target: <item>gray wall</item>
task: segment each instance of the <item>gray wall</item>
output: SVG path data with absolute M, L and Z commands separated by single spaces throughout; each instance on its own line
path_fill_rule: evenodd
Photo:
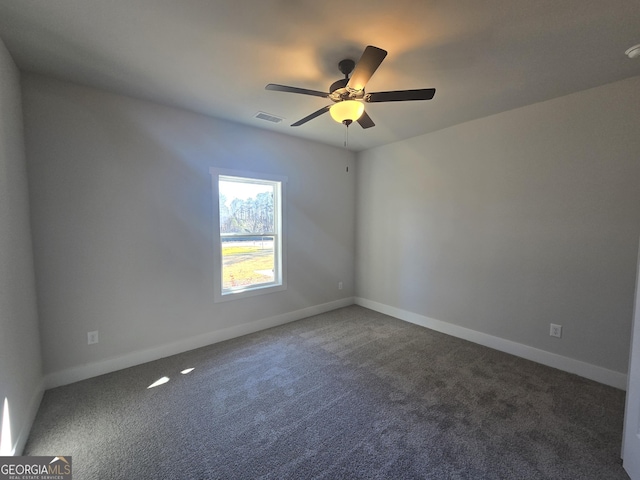
M 4 400 L 8 398 L 13 447 L 17 453 L 21 453 L 43 391 L 40 350 L 29 215 L 29 210 L 20 89 L 20 75 L 4 45 L 0 40 L 0 413 L 3 407 Z
M 450 323 L 623 373 L 627 370 L 640 221 L 640 77 L 634 78 L 475 121 L 364 152 L 358 158 L 357 249 L 357 296 L 386 305 Z M 549 337 L 549 323 L 561 324 L 564 329 L 562 340 Z
M 23 82 L 25 124 L 34 235 L 34 249 L 43 339 L 43 359 L 46 373 L 57 372 L 142 351 L 211 332 L 354 296 L 355 206 L 355 155 L 348 151 L 201 116 L 196 114 L 33 75 L 25 75 Z M 213 280 L 211 166 L 230 168 L 287 176 L 288 246 L 288 290 L 220 304 L 213 303 Z M 100 344 L 87 346 L 87 331 L 99 330 Z M 337 289 L 339 279 L 345 283 L 342 292 Z M 348 162 L 352 164 L 349 173 L 344 172 Z

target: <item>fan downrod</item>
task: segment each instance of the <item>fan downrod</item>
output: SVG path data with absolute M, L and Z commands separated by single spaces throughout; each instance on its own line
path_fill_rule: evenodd
M 338 67 L 340 71 L 344 74 L 344 78 L 336 81 L 330 86 L 329 91 L 331 95 L 332 100 L 335 102 L 347 99 L 349 98 L 349 94 L 345 88 L 349 80 L 349 76 L 355 68 L 355 61 L 348 59 L 344 59 L 338 63 Z

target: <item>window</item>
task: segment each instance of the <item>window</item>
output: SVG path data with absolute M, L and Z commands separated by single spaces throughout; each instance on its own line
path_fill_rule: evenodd
M 284 216 L 284 194 L 286 178 L 251 173 L 217 169 L 211 169 L 214 198 L 214 240 L 216 263 L 215 301 L 221 301 L 245 297 L 285 289 L 284 267 L 285 263 L 283 230 Z

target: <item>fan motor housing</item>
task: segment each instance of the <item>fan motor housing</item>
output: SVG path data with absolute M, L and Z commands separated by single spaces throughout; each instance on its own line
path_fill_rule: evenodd
M 330 86 L 329 91 L 332 94 L 338 90 L 342 89 L 346 89 L 345 88 L 349 80 L 348 78 L 344 78 L 346 79 L 341 79 L 335 82 Z
M 356 91 L 347 87 L 349 80 L 349 76 L 353 71 L 356 64 L 354 60 L 350 59 L 341 60 L 338 65 L 339 70 L 345 75 L 345 78 L 335 81 L 329 88 L 329 98 L 335 102 L 353 99 L 358 99 L 363 97 L 364 91 Z

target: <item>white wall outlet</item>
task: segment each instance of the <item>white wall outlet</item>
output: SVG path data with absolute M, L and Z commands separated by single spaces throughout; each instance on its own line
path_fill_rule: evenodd
M 561 338 L 562 336 L 562 325 L 550 324 L 550 336 Z
M 88 335 L 88 343 L 89 345 L 93 344 L 97 344 L 99 342 L 98 335 L 98 331 L 91 331 L 93 332 L 88 332 L 87 337 Z
M 343 288 L 343 283 L 344 282 L 340 281 L 338 283 L 338 290 L 342 290 Z

